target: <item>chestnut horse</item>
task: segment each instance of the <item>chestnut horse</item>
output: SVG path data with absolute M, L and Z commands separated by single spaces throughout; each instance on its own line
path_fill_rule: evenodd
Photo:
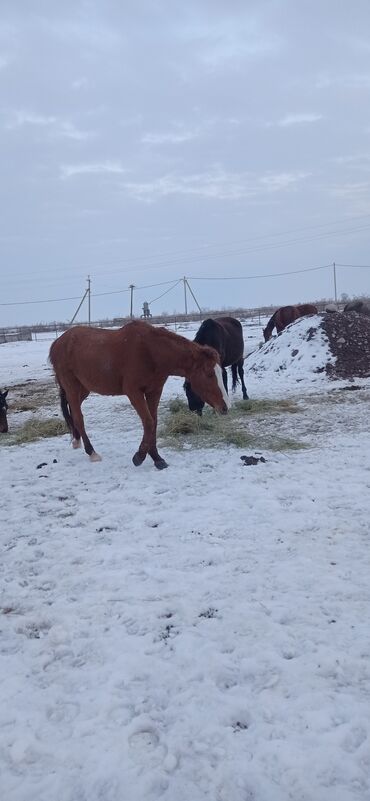
M 8 407 L 6 399 L 8 394 L 8 390 L 2 392 L 0 390 L 0 433 L 8 433 L 7 411 Z
M 234 392 L 240 377 L 242 387 L 243 399 L 249 399 L 244 381 L 244 373 L 243 362 L 244 347 L 243 330 L 240 321 L 232 317 L 220 317 L 216 319 L 210 318 L 203 321 L 194 339 L 198 344 L 211 346 L 219 353 L 225 390 L 228 391 L 228 381 L 226 367 L 231 366 L 232 374 L 232 388 Z M 200 417 L 205 404 L 202 398 L 197 395 L 190 382 L 186 379 L 184 386 L 190 411 L 195 411 Z
M 263 331 L 265 342 L 270 341 L 272 334 L 272 332 L 275 327 L 278 334 L 283 330 L 291 323 L 303 316 L 308 315 L 317 314 L 318 310 L 316 306 L 312 304 L 300 304 L 302 305 L 290 306 L 285 306 L 278 309 L 271 318 Z
M 141 465 L 148 453 L 159 470 L 168 466 L 158 452 L 156 443 L 157 409 L 165 381 L 171 375 L 184 377 L 190 380 L 197 392 L 218 411 L 226 413 L 228 406 L 228 399 L 224 389 L 218 355 L 212 348 L 200 346 L 164 328 L 155 328 L 143 321 L 133 321 L 117 330 L 109 330 L 80 326 L 67 330 L 51 345 L 49 357 L 60 389 L 61 409 L 72 435 L 72 444 L 74 448 L 80 447 L 81 436 L 86 452 L 92 461 L 100 461 L 101 457 L 95 451 L 86 433 L 81 405 L 91 391 L 103 395 L 127 395 L 142 421 L 144 431 L 142 441 L 132 460 L 136 466 Z

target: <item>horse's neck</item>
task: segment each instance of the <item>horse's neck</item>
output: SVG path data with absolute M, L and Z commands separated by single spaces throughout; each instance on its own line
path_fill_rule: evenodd
M 269 321 L 265 329 L 265 331 L 269 334 L 271 334 L 275 326 L 276 312 L 275 312 Z
M 197 346 L 194 347 L 193 343 L 187 341 L 186 345 L 181 342 L 179 343 L 172 341 L 166 353 L 166 372 L 170 375 L 184 377 L 188 376 L 194 357 L 194 351 Z

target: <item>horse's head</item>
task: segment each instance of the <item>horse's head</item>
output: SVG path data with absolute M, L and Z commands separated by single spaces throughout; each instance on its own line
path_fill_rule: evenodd
M 264 330 L 263 328 L 263 332 L 265 343 L 269 341 L 271 339 L 272 333 L 268 328 L 267 326 Z
M 8 407 L 6 400 L 8 393 L 8 389 L 4 392 L 0 392 L 0 433 L 8 433 L 7 411 Z
M 184 385 L 190 410 L 201 414 L 205 403 L 207 403 L 221 413 L 226 413 L 229 407 L 229 400 L 223 384 L 222 373 L 217 352 L 213 348 L 206 346 L 199 346 L 188 374 Z
M 190 411 L 195 412 L 200 416 L 202 415 L 202 411 L 205 404 L 203 400 L 195 393 L 189 380 L 185 380 L 184 384 L 184 388 L 187 398 L 189 409 Z

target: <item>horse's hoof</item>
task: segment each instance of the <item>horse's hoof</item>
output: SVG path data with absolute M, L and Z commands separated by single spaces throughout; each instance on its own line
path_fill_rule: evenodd
M 81 440 L 79 439 L 74 439 L 76 438 L 72 439 L 72 445 L 73 449 L 77 449 L 81 448 Z
M 102 457 L 97 453 L 94 450 L 90 455 L 89 457 L 91 462 L 98 462 L 102 461 Z
M 154 462 L 155 466 L 158 470 L 162 470 L 168 467 L 168 464 L 162 457 Z
M 139 466 L 142 464 L 146 457 L 146 454 L 144 454 L 144 455 L 139 452 L 136 452 L 132 459 L 133 463 L 135 466 Z

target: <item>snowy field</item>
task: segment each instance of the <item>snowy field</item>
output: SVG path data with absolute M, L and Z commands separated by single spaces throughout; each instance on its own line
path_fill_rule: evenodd
M 291 374 L 260 369 L 261 353 L 246 360 L 246 381 L 250 398 L 291 398 L 298 406 L 296 413 L 270 412 L 249 421 L 255 435 L 274 432 L 297 439 L 305 449 L 273 452 L 260 447 L 267 463 L 244 467 L 239 456 L 253 451 L 229 447 L 176 449 L 159 443 L 170 468 L 158 473 L 149 460 L 136 469 L 130 460 L 141 438 L 141 422 L 125 398 L 90 397 L 84 405 L 87 430 L 103 461 L 92 465 L 82 450 L 71 451 L 68 435 L 12 448 L 0 444 L 1 493 L 0 672 L 0 798 L 6 801 L 286 801 L 367 801 L 370 797 L 370 619 L 369 546 L 370 482 L 369 382 L 362 381 L 360 391 L 350 392 L 303 365 Z M 17 388 L 52 382 L 47 356 L 50 340 L 0 345 L 0 388 L 9 387 L 9 407 Z M 182 380 L 169 378 L 160 407 L 160 418 L 166 414 L 169 399 L 182 393 Z M 261 341 L 261 327 L 244 328 L 247 352 Z M 15 429 L 29 412 L 13 413 L 9 408 L 9 426 Z M 319 362 L 327 354 L 325 341 L 320 352 L 310 355 Z M 192 337 L 197 326 L 178 331 Z

